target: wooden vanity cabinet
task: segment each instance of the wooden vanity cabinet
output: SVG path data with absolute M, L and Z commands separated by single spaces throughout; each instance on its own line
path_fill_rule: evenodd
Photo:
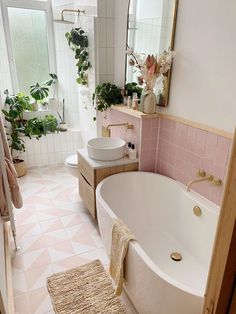
M 96 195 L 95 193 L 97 185 L 105 178 L 111 175 L 123 172 L 132 171 L 138 171 L 138 163 L 137 161 L 130 163 L 126 163 L 119 165 L 113 165 L 113 167 L 109 161 L 109 166 L 103 166 L 98 168 L 94 168 L 89 162 L 87 158 L 86 159 L 78 152 L 79 184 L 79 194 L 85 205 L 94 219 L 97 219 L 96 210 Z

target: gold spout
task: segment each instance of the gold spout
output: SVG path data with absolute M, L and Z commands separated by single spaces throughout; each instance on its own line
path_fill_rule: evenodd
M 127 129 L 125 130 L 129 129 L 133 129 L 134 125 L 133 127 L 133 124 L 131 124 L 127 122 L 128 123 L 113 124 L 111 124 L 107 126 L 107 130 L 108 130 L 112 127 L 117 126 L 123 126 Z
M 187 186 L 187 192 L 189 192 L 191 188 L 192 185 L 199 182 L 206 181 L 211 181 L 213 180 L 213 176 L 211 175 L 207 175 L 209 176 L 201 177 L 201 178 L 190 181 Z

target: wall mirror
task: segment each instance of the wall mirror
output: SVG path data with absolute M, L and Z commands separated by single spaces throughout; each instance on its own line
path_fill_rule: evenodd
M 143 56 L 152 55 L 156 56 L 169 49 L 174 50 L 174 42 L 177 14 L 178 0 L 130 0 L 129 4 L 128 19 L 127 26 L 128 24 L 127 37 L 127 48 L 131 48 L 134 52 Z M 169 91 L 170 85 L 171 71 L 170 69 L 167 74 L 158 78 L 155 85 L 154 91 L 157 97 L 157 105 L 164 107 L 168 106 Z M 137 69 L 129 65 L 130 58 L 127 54 L 126 69 L 126 83 L 138 82 L 138 77 L 140 74 Z

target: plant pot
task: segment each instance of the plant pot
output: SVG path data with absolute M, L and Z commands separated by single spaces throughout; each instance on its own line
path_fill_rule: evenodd
M 60 123 L 60 131 L 63 132 L 67 131 L 67 123 Z
M 37 103 L 33 103 L 32 105 L 31 103 L 32 109 L 32 111 L 38 111 L 38 104 Z
M 24 176 L 27 172 L 27 168 L 24 160 L 20 159 L 14 159 L 14 166 L 17 173 L 17 176 L 20 177 Z

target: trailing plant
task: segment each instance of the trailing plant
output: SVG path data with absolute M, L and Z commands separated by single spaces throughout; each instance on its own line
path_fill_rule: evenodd
M 88 76 L 87 72 L 88 70 L 91 66 L 91 64 L 89 60 L 88 43 L 88 37 L 85 32 L 81 27 L 77 27 L 79 28 L 72 28 L 71 32 L 67 32 L 65 35 L 67 39 L 68 43 L 68 44 L 71 49 L 75 54 L 75 58 L 77 61 L 76 65 L 78 69 L 77 73 L 78 75 L 77 79 L 76 80 L 78 84 L 83 85 L 87 85 L 88 83 Z
M 96 101 L 95 109 L 102 112 L 107 110 L 112 105 L 120 104 L 122 101 L 121 89 L 116 86 L 116 85 L 109 83 L 104 83 L 101 85 L 97 85 L 95 91 L 93 95 L 93 101 L 97 100 Z
M 42 119 L 36 117 L 28 120 L 25 125 L 24 134 L 31 139 L 33 137 L 31 136 L 36 136 L 36 139 L 38 139 L 42 137 L 42 135 L 46 135 L 48 133 L 54 133 L 59 130 L 58 127 L 58 123 L 56 117 L 55 117 L 52 115 L 47 115 L 43 118 L 40 118 Z
M 46 115 L 42 120 L 44 128 L 44 135 L 46 135 L 48 133 L 54 133 L 59 131 L 58 122 L 56 117 L 52 115 Z
M 138 83 L 134 82 L 129 83 L 125 84 L 125 95 L 130 96 L 132 97 L 133 93 L 137 93 L 138 98 L 140 99 L 141 98 L 142 90 L 143 90 L 139 85 L 138 87 Z
M 31 140 L 32 136 L 36 136 L 36 139 L 39 139 L 44 133 L 44 126 L 40 118 L 35 117 L 35 118 L 30 119 L 26 122 L 25 126 L 24 131 L 25 136 L 29 137 Z

